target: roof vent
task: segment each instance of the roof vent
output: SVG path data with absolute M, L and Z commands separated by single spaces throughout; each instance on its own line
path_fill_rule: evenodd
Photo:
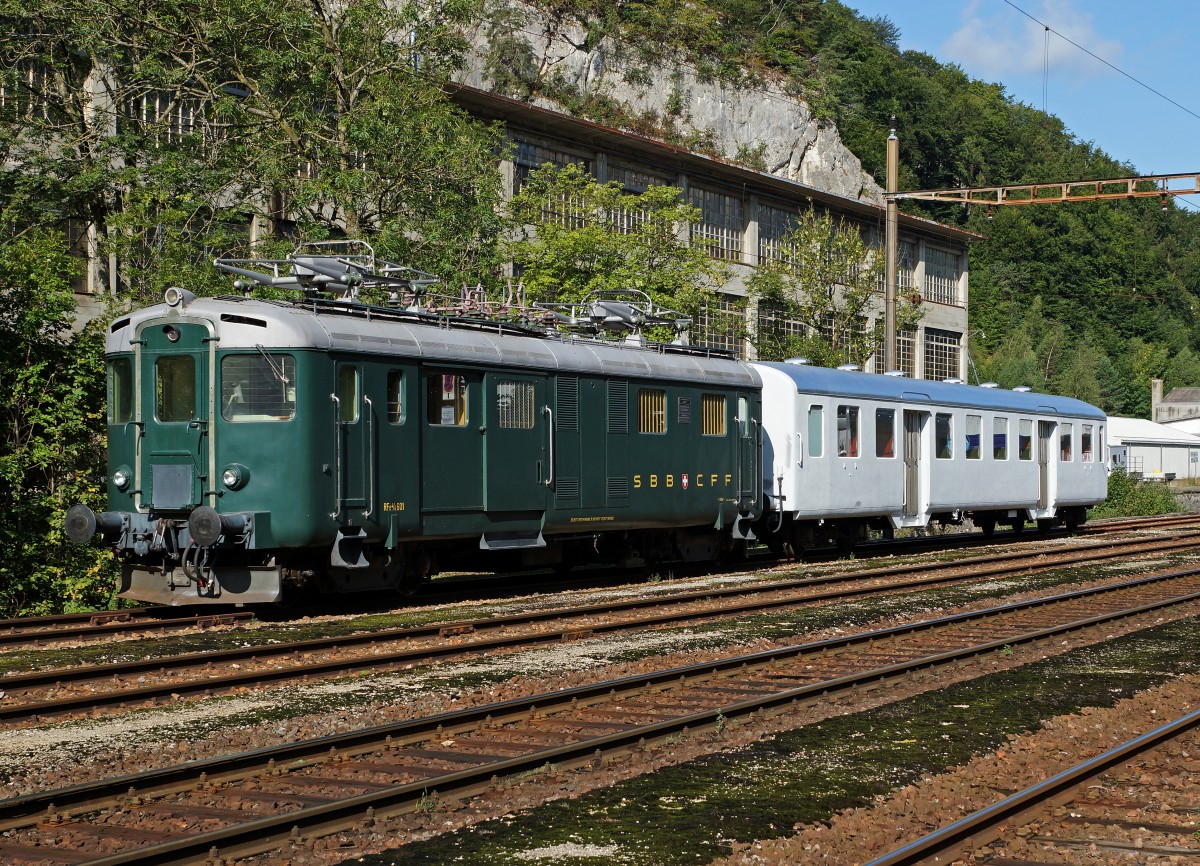
M 1018 386 L 1011 389 L 1015 392 L 1024 393 L 1030 392 L 1032 389 L 1028 386 Z
M 942 380 L 944 383 L 953 384 L 965 384 L 963 379 L 956 377 L 952 377 L 950 378 L 946 378 Z
M 994 389 L 999 387 L 997 382 L 985 382 L 980 384 L 980 387 L 990 389 Z
M 837 369 L 841 371 L 852 372 L 857 372 L 861 369 L 859 365 L 851 364 L 845 364 L 837 367 Z
M 785 360 L 785 363 L 806 366 L 811 365 L 811 361 L 809 359 L 802 357 L 793 357 Z
M 890 377 L 897 377 L 901 378 L 907 376 L 906 372 L 902 370 L 889 370 L 885 371 L 883 375 Z

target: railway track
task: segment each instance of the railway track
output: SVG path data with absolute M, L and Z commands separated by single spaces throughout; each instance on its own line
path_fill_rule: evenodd
M 808 605 L 1061 568 L 1135 556 L 1171 553 L 1200 547 L 1200 532 L 1168 539 L 1081 543 L 1055 553 L 1006 551 L 979 562 L 914 563 L 859 572 L 723 588 L 709 588 L 663 597 L 630 599 L 464 621 L 198 653 L 8 675 L 0 679 L 0 722 L 14 724 L 84 713 L 92 715 L 244 689 L 406 668 L 469 656 L 522 650 L 549 644 Z
M 960 819 L 902 847 L 870 861 L 866 866 L 906 866 L 963 863 L 974 853 L 978 856 L 968 861 L 1010 866 L 1032 862 L 1005 855 L 1015 848 L 1033 847 L 1058 864 L 1095 863 L 1097 850 L 1112 855 L 1190 859 L 1200 856 L 1200 841 L 1195 822 L 1184 823 L 1184 816 L 1157 809 L 1153 816 L 1141 814 L 1155 802 L 1151 794 L 1164 789 L 1183 792 L 1200 790 L 1200 765 L 1194 757 L 1200 749 L 1200 710 L 1183 716 Z M 1146 843 L 1145 836 L 1162 838 L 1164 844 Z
M 746 720 L 784 714 L 918 675 L 934 687 L 943 669 L 1024 645 L 1061 643 L 1067 635 L 1106 635 L 1120 621 L 1200 602 L 1200 569 L 1186 569 L 959 614 L 629 677 L 403 722 L 0 801 L 0 855 L 6 863 L 89 863 L 95 866 L 168 863 L 221 863 L 338 832 L 378 828 L 391 816 L 422 811 L 458 798 L 485 795 L 515 775 L 593 766 L 612 760 L 647 761 L 656 749 L 676 738 L 710 734 Z
M 0 648 L 42 647 L 64 642 L 84 642 L 158 636 L 175 631 L 202 630 L 214 627 L 244 625 L 257 619 L 256 613 L 234 608 L 213 607 L 198 611 L 194 608 L 142 607 L 120 610 L 0 620 Z M 565 582 L 561 576 L 537 575 L 516 584 L 493 576 L 445 581 L 418 596 L 423 605 L 545 591 L 550 586 L 559 591 L 628 580 L 628 572 L 607 572 Z M 866 543 L 857 552 L 862 556 L 908 555 L 932 551 L 993 545 L 1002 540 L 1037 536 L 1005 532 L 987 538 L 978 532 Z M 1194 526 L 1200 525 L 1200 515 L 1183 514 L 1149 518 L 1113 519 L 1097 522 L 1080 531 L 1087 536 L 1118 532 Z M 331 612 L 364 613 L 364 606 L 339 600 L 314 608 L 304 607 L 291 612 L 292 617 Z M 392 610 L 394 604 L 378 604 L 377 610 Z M 286 620 L 289 611 L 272 612 Z M 758 557 L 765 564 L 778 560 Z M 832 552 L 830 558 L 842 555 Z

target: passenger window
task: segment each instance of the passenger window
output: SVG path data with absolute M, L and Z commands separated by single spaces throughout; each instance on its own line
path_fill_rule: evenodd
M 894 458 L 895 411 L 890 409 L 876 409 L 876 456 L 882 458 Z
M 638 395 L 639 433 L 666 433 L 665 392 L 660 390 L 640 389 Z
M 819 405 L 811 405 L 808 412 L 808 453 L 810 457 L 821 457 L 823 453 L 823 407 Z
M 156 418 L 162 422 L 189 422 L 195 417 L 195 368 L 194 359 L 188 355 L 166 356 L 158 358 L 155 364 Z
M 966 440 L 965 455 L 966 459 L 975 460 L 981 459 L 982 452 L 981 441 L 981 425 L 982 416 L 976 415 L 966 415 Z
M 467 384 L 464 376 L 453 374 L 432 374 L 427 377 L 426 393 L 427 405 L 427 421 L 429 425 L 444 426 L 465 426 L 467 422 Z
M 1007 460 L 1007 437 L 1008 419 L 1001 417 L 995 417 L 993 421 L 993 460 Z
M 935 456 L 939 459 L 951 459 L 953 455 L 952 448 L 952 415 L 938 412 L 935 416 Z
M 1032 460 L 1032 442 L 1033 422 L 1029 419 L 1020 419 L 1019 424 L 1019 432 L 1018 455 L 1020 461 L 1028 461 Z
M 843 457 L 859 457 L 859 408 L 855 406 L 839 405 L 837 412 L 837 438 L 838 456 Z
M 1104 426 L 1100 425 L 1097 429 L 1097 441 L 1096 445 L 1097 459 L 1100 462 L 1106 462 L 1108 458 L 1105 450 L 1106 444 Z
M 1081 460 L 1084 462 L 1093 462 L 1093 425 L 1087 424 L 1083 424 L 1081 430 Z
M 133 373 L 131 360 L 127 358 L 117 358 L 108 363 L 108 407 L 110 424 L 127 424 L 133 419 Z
M 1064 462 L 1069 462 L 1073 459 L 1072 454 L 1073 424 L 1063 424 L 1060 436 L 1060 459 Z
M 534 386 L 532 382 L 501 381 L 497 382 L 497 414 L 499 427 L 506 429 L 532 429 L 534 425 Z
M 359 394 L 358 371 L 356 367 L 344 365 L 339 367 L 337 385 L 338 407 L 338 420 L 347 423 L 357 422 L 359 415 Z
M 724 395 L 712 394 L 702 394 L 701 400 L 702 416 L 702 435 L 713 436 L 726 436 L 726 399 Z
M 221 364 L 221 410 L 223 419 L 234 422 L 290 420 L 295 414 L 296 382 L 294 357 L 290 355 L 257 355 L 230 355 L 223 358 Z
M 404 419 L 403 390 L 403 372 L 399 370 L 389 370 L 387 377 L 387 418 L 389 423 L 396 424 L 402 423 Z

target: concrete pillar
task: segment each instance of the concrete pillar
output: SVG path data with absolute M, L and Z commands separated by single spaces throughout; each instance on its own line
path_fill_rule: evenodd
M 1160 405 L 1163 399 L 1164 380 L 1156 378 L 1152 380 L 1152 406 L 1151 421 L 1160 422 Z

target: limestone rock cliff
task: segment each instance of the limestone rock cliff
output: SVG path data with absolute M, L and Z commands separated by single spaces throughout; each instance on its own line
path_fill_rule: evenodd
M 557 18 L 515 0 L 509 0 L 471 33 L 473 58 L 460 80 L 466 84 L 520 98 L 533 104 L 657 138 L 841 196 L 882 205 L 882 189 L 863 169 L 859 159 L 842 143 L 835 127 L 818 121 L 805 103 L 775 84 L 760 82 L 740 85 L 703 78 L 682 60 L 646 62 L 646 54 L 608 37 L 594 39 L 576 22 Z

